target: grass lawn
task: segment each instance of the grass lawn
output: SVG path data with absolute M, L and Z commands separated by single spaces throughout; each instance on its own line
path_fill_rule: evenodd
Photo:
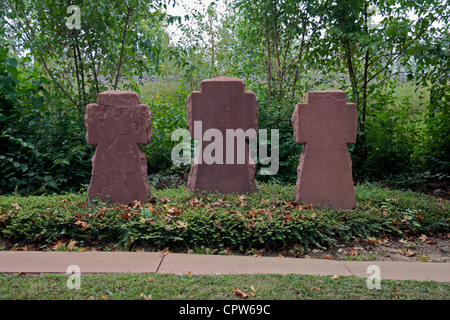
M 183 275 L 145 274 L 89 274 L 81 275 L 80 289 L 67 289 L 68 275 L 60 274 L 23 275 L 15 274 L 0 274 L 0 299 L 63 300 L 174 300 L 226 300 L 230 299 L 251 301 L 256 300 L 343 300 L 347 299 L 354 300 L 366 299 L 373 300 L 408 300 L 412 299 L 435 300 L 450 300 L 450 283 L 407 281 L 381 280 L 381 289 L 368 289 L 365 279 L 349 276 L 341 276 L 337 278 L 325 276 L 262 274 L 251 275 Z M 235 286 L 243 292 L 249 292 L 255 294 L 246 298 L 236 295 L 234 291 Z

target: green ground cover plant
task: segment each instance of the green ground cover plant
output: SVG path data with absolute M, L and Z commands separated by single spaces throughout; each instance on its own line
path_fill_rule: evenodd
M 320 209 L 308 204 L 302 204 L 294 202 L 294 185 L 259 184 L 259 191 L 250 195 L 194 194 L 182 186 L 151 191 L 153 197 L 149 203 L 136 202 L 128 205 L 113 205 L 101 202 L 87 203 L 85 192 L 23 197 L 17 196 L 0 196 L 0 228 L 3 251 L 15 246 L 17 250 L 32 244 L 42 250 L 63 250 L 72 242 L 71 249 L 84 250 L 93 244 L 110 243 L 123 250 L 133 250 L 142 246 L 152 250 L 161 250 L 165 248 L 182 252 L 220 253 L 224 254 L 239 253 L 260 249 L 271 250 L 286 248 L 294 250 L 300 255 L 307 253 L 314 248 L 327 248 L 335 244 L 350 241 L 356 238 L 364 239 L 384 236 L 399 238 L 406 234 L 411 235 L 430 232 L 437 233 L 449 233 L 450 201 L 409 191 L 392 190 L 371 184 L 356 185 L 357 208 L 352 211 Z

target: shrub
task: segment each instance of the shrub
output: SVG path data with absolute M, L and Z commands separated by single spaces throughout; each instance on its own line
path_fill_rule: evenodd
M 410 192 L 390 190 L 368 185 L 361 185 L 356 188 L 358 206 L 354 211 L 321 210 L 309 205 L 293 202 L 294 193 L 293 186 L 283 186 L 272 184 L 261 184 L 257 193 L 250 195 L 193 194 L 182 187 L 153 191 L 154 199 L 148 204 L 137 203 L 126 205 L 108 205 L 102 202 L 87 204 L 85 193 L 46 196 L 16 197 L 3 197 L 0 202 L 0 228 L 3 237 L 11 242 L 50 244 L 59 239 L 71 239 L 88 243 L 99 241 L 116 244 L 129 248 L 139 245 L 160 249 L 167 247 L 184 249 L 207 248 L 214 250 L 231 250 L 240 252 L 253 248 L 263 248 L 273 250 L 285 247 L 294 247 L 304 252 L 316 247 L 323 248 L 358 237 L 365 238 L 386 235 L 397 237 L 406 232 L 449 232 L 450 202 Z
M 81 184 L 89 182 L 90 168 L 90 160 L 93 150 L 87 146 L 84 139 L 85 134 L 83 114 L 76 110 L 63 108 L 63 100 L 49 93 L 45 88 L 50 85 L 51 81 L 41 75 L 38 67 L 31 64 L 31 59 L 27 56 L 20 59 L 10 54 L 7 46 L 1 42 L 0 49 L 0 193 L 6 194 L 14 192 L 24 194 L 71 190 L 78 190 Z

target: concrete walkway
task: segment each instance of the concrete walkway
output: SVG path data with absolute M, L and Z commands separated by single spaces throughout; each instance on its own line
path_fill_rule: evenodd
M 158 252 L 80 252 L 0 251 L 0 273 L 66 273 L 69 266 L 74 265 L 79 267 L 81 273 L 151 273 L 174 274 L 251 274 L 262 273 L 322 275 L 355 276 L 366 278 L 374 273 L 366 271 L 369 265 L 377 265 L 380 269 L 381 279 L 409 280 L 450 282 L 450 263 L 416 262 L 360 261 L 340 261 L 315 259 L 237 256 L 233 255 L 227 256 L 216 255 L 184 254 L 171 253 L 164 255 Z

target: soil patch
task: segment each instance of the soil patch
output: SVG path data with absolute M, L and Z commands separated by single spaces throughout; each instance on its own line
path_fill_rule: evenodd
M 353 261 L 395 261 L 450 262 L 450 234 L 422 234 L 398 239 L 393 239 L 388 237 L 363 239 L 356 239 L 346 243 L 338 244 L 326 250 L 316 248 L 305 254 L 297 247 L 271 251 L 263 249 L 250 249 L 246 253 L 234 252 L 228 248 L 221 250 L 205 248 L 204 252 L 177 248 L 165 248 L 164 252 L 185 253 L 199 253 L 210 254 L 260 256 L 286 258 L 306 258 Z M 61 239 L 48 244 L 33 243 L 29 244 L 13 243 L 0 238 L 0 250 L 5 251 L 122 251 L 129 251 L 118 246 L 114 243 L 101 243 L 94 241 L 81 243 L 70 239 Z M 145 252 L 159 251 L 155 248 L 148 246 L 131 246 L 130 251 Z

